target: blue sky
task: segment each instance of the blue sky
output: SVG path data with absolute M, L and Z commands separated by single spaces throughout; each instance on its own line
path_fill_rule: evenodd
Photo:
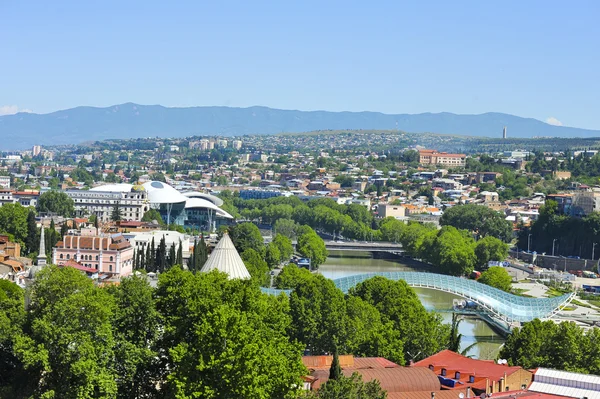
M 29 109 L 40 114 L 80 105 L 106 106 L 127 102 L 173 106 L 214 105 L 245 106 L 260 105 L 287 109 L 345 111 L 377 111 L 389 113 L 449 112 L 470 114 L 502 112 L 544 120 L 551 118 L 565 125 L 600 130 L 600 1 L 594 1 L 416 1 L 204 1 L 36 1 L 0 0 L 0 114 Z

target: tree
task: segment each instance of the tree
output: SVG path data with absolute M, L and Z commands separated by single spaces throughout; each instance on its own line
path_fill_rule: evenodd
M 281 262 L 281 253 L 279 250 L 278 246 L 272 243 L 268 245 L 267 244 L 266 251 L 265 260 L 267 263 L 270 269 L 272 269 L 278 266 Z
M 159 225 L 164 226 L 164 222 L 161 216 L 159 211 L 156 209 L 149 209 L 149 210 L 145 212 L 142 218 L 142 221 L 147 222 L 151 222 L 156 221 Z
M 318 236 L 315 231 L 309 228 L 310 230 L 299 236 L 298 239 L 297 250 L 303 257 L 310 258 L 311 262 L 311 266 L 316 268 L 327 260 L 328 253 L 325 244 L 322 238 Z
M 424 241 L 422 245 L 421 251 L 423 258 L 437 267 L 441 272 L 457 276 L 470 274 L 473 271 L 476 261 L 474 250 L 474 241 L 468 232 L 458 230 L 451 226 L 445 226 L 435 234 L 429 235 Z
M 332 363 L 330 367 L 329 380 L 336 380 L 342 377 L 342 369 L 339 361 L 339 357 L 338 353 L 337 346 L 334 347 L 333 358 Z
M 511 288 L 512 278 L 508 273 L 504 267 L 498 266 L 492 266 L 487 270 L 483 272 L 478 280 L 480 283 L 488 285 L 499 289 L 510 293 Z
M 251 248 L 247 248 L 241 255 L 241 257 L 253 280 L 258 282 L 259 285 L 267 285 L 269 278 L 269 267 L 267 263 L 257 251 Z
M 265 250 L 264 241 L 259 229 L 255 224 L 246 222 L 229 227 L 229 235 L 237 250 L 241 253 L 245 252 L 248 249 L 252 249 L 263 255 Z
M 14 236 L 14 240 L 24 245 L 28 235 L 28 226 L 27 219 L 31 209 L 24 207 L 18 203 L 7 203 L 0 207 L 0 232 Z
M 334 284 L 332 280 L 327 279 L 320 275 L 315 275 L 312 279 L 299 280 L 289 299 L 292 322 L 288 333 L 292 339 L 295 339 L 314 355 L 329 353 L 333 352 L 337 340 L 344 340 L 347 323 L 346 307 L 344 295 Z
M 301 376 L 307 372 L 301 361 L 301 346 L 288 338 L 286 332 L 290 325 L 290 319 L 286 312 L 287 299 L 263 295 L 255 284 L 246 280 L 229 280 L 226 274 L 217 272 L 193 274 L 175 267 L 161 275 L 155 295 L 157 308 L 164 320 L 164 333 L 159 342 L 160 351 L 164 354 L 160 359 L 163 373 L 161 390 L 167 398 L 294 398 L 301 386 Z
M 181 240 L 179 240 L 179 244 L 178 246 L 175 264 L 182 266 L 183 266 L 183 245 Z
M 68 218 L 73 216 L 75 211 L 74 206 L 74 202 L 65 192 L 54 190 L 50 190 L 40 195 L 37 202 L 37 211 L 40 213 L 53 213 Z
M 295 221 L 291 219 L 279 219 L 274 222 L 273 229 L 274 234 L 278 235 L 282 235 L 287 237 L 291 240 L 295 238 L 297 225 Z
M 304 268 L 300 268 L 291 262 L 290 264 L 286 265 L 277 276 L 275 282 L 276 287 L 280 289 L 292 289 L 296 287 L 300 282 L 312 279 L 313 275 L 310 271 Z
M 492 236 L 507 242 L 511 240 L 512 236 L 512 226 L 510 222 L 506 221 L 504 215 L 485 206 L 474 204 L 466 204 L 452 207 L 446 210 L 440 219 L 440 225 L 445 226 L 452 226 L 458 229 L 463 229 L 468 230 L 481 237 Z
M 115 367 L 118 377 L 117 381 L 119 394 L 118 398 L 129 399 L 156 396 L 156 370 L 158 363 L 157 343 L 160 336 L 161 317 L 156 308 L 153 296 L 154 290 L 145 278 L 134 276 L 122 279 L 119 285 L 111 285 L 109 291 L 114 298 L 117 306 L 112 323 L 116 343 L 115 356 Z
M 482 267 L 486 267 L 489 261 L 502 261 L 506 259 L 508 255 L 508 245 L 496 238 L 491 236 L 487 236 L 477 241 L 474 252 L 477 258 L 477 266 Z
M 111 219 L 113 222 L 117 222 L 121 221 L 122 217 L 120 207 L 120 201 L 117 200 L 114 204 L 111 214 Z
M 293 254 L 294 250 L 291 240 L 286 236 L 282 234 L 276 234 L 272 242 L 272 243 L 279 251 L 280 257 L 278 262 L 283 263 L 289 261 L 292 254 Z
M 114 350 L 114 339 L 111 323 L 114 307 L 114 301 L 107 291 L 95 287 L 92 281 L 73 268 L 58 268 L 50 266 L 39 272 L 33 285 L 31 293 L 32 302 L 29 322 L 26 328 L 30 333 L 17 338 L 14 349 L 19 359 L 25 364 L 31 379 L 38 382 L 35 397 L 49 398 L 53 397 L 68 398 L 96 397 L 117 398 L 117 376 L 113 368 Z
M 459 333 L 459 327 L 462 320 L 461 316 L 453 311 L 452 316 L 450 334 L 449 338 L 448 349 L 454 352 L 458 352 L 459 351 L 462 338 L 462 334 Z
M 39 242 L 38 231 L 37 225 L 35 217 L 35 213 L 32 208 L 29 212 L 27 216 L 27 235 L 25 244 L 27 253 L 31 254 L 32 253 L 38 250 L 39 246 Z
M 324 384 L 320 388 L 317 392 L 313 393 L 309 398 L 327 399 L 383 399 L 387 398 L 387 394 L 381 387 L 379 381 L 375 380 L 364 383 L 360 375 L 355 372 L 349 377 L 342 376 L 341 378 L 333 380 L 329 380 Z
M 374 277 L 359 284 L 349 291 L 349 295 L 358 297 L 375 307 L 380 312 L 383 323 L 392 322 L 396 331 L 398 331 L 404 342 L 404 355 L 405 359 L 419 360 L 438 352 L 448 346 L 449 338 L 449 327 L 443 324 L 439 315 L 427 312 L 413 289 L 405 282 L 388 280 L 382 277 Z

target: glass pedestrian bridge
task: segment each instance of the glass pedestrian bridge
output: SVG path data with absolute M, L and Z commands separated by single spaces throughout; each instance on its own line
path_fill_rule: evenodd
M 521 322 L 527 322 L 536 318 L 545 319 L 553 317 L 564 306 L 570 303 L 575 294 L 573 293 L 551 298 L 534 298 L 517 296 L 489 286 L 470 279 L 432 273 L 414 272 L 375 272 L 344 277 L 333 280 L 334 284 L 345 293 L 351 288 L 368 279 L 379 276 L 392 280 L 402 280 L 412 287 L 427 288 L 454 294 L 477 304 L 480 310 L 492 315 L 508 323 Z M 276 295 L 282 293 L 288 294 L 293 290 L 281 290 L 270 288 L 262 288 L 263 292 Z

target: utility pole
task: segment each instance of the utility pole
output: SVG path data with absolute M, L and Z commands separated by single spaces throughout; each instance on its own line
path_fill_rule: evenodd
M 558 239 L 553 239 L 552 250 L 552 254 L 553 258 L 555 254 L 554 248 L 555 250 L 555 243 L 557 240 Z M 593 259 L 593 254 L 592 257 Z
M 530 251 L 530 241 L 532 234 L 530 234 L 532 233 L 528 234 L 528 239 L 527 248 L 528 254 Z

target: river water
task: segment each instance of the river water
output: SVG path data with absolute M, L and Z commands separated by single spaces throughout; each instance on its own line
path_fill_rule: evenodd
M 423 271 L 414 268 L 398 259 L 375 259 L 370 252 L 346 251 L 329 251 L 329 257 L 325 263 L 318 268 L 323 276 L 333 279 L 359 274 L 373 272 L 414 271 Z M 486 323 L 480 319 L 468 317 L 462 320 L 459 330 L 462 335 L 461 346 L 461 351 L 466 350 L 466 355 L 481 359 L 495 359 L 504 339 L 498 334 Z M 439 309 L 442 317 L 448 324 L 451 320 L 451 313 L 441 311 L 451 309 L 455 298 L 460 298 L 452 294 L 434 290 L 418 288 L 415 290 L 426 308 L 432 310 Z

